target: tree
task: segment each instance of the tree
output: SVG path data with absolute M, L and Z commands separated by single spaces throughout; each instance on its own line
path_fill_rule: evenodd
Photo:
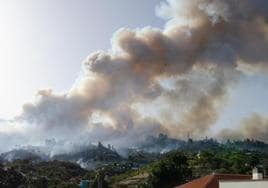
M 152 168 L 149 178 L 149 184 L 153 187 L 160 187 L 165 188 L 172 187 L 175 185 L 182 184 L 184 183 L 191 178 L 191 174 L 192 174 L 191 170 L 188 165 L 187 159 L 185 155 L 177 152 L 178 153 L 173 153 L 169 154 L 166 158 L 161 160 L 155 164 Z

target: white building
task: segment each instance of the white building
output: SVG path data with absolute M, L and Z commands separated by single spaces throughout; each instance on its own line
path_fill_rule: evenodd
M 247 180 L 245 181 L 220 181 L 219 184 L 219 188 L 268 188 L 268 181 L 266 180 Z
M 206 176 L 200 178 L 187 183 L 176 187 L 179 188 L 268 188 L 268 180 L 263 178 L 263 174 L 258 172 L 257 168 L 254 168 L 251 176 L 249 175 L 243 175 L 223 174 L 213 174 Z
M 240 181 L 242 180 L 237 180 L 219 181 L 219 188 L 268 188 L 268 180 L 265 180 L 262 173 L 258 173 L 258 169 L 256 168 L 254 168 L 252 172 L 252 179 L 250 180 L 246 180 Z

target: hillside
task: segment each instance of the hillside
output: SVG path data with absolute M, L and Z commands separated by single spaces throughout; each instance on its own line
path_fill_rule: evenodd
M 13 187 L 17 187 L 21 185 L 28 187 L 77 187 L 80 181 L 87 171 L 83 169 L 78 165 L 72 163 L 66 162 L 54 161 L 35 163 L 29 160 L 18 160 L 11 162 L 7 163 L 1 166 L 0 171 L 0 187 L 7 188 Z
M 221 143 L 213 139 L 193 140 L 183 141 L 171 138 L 162 134 L 157 137 L 149 137 L 143 144 L 133 148 L 120 149 L 119 153 L 113 147 L 106 147 L 100 143 L 96 146 L 89 146 L 69 153 L 59 154 L 47 158 L 33 150 L 17 149 L 1 154 L 0 179 L 0 187 L 16 187 L 20 185 L 25 185 L 29 187 L 77 187 L 79 183 L 83 178 L 91 181 L 93 187 L 97 187 L 98 182 L 102 182 L 106 185 L 112 187 L 133 187 L 137 186 L 144 187 L 158 187 L 164 184 L 170 187 L 176 184 L 189 181 L 192 179 L 215 172 L 220 173 L 245 174 L 250 174 L 253 167 L 256 166 L 268 170 L 268 146 L 266 143 L 254 140 L 230 140 L 224 143 Z M 173 177 L 173 174 L 185 174 L 181 177 Z M 169 152 L 164 152 L 167 148 Z M 125 153 L 123 155 L 118 154 Z

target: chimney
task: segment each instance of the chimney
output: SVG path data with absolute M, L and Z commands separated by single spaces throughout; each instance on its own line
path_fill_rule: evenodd
M 255 180 L 262 180 L 263 178 L 263 174 L 262 173 L 258 173 L 258 168 L 254 167 L 252 171 L 252 179 Z

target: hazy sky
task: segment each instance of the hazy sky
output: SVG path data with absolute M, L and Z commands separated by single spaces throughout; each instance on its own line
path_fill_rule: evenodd
M 116 30 L 122 27 L 128 27 L 132 28 L 148 26 L 163 27 L 164 21 L 157 18 L 154 13 L 155 6 L 159 0 L 94 0 L 58 0 L 49 2 L 46 0 L 0 0 L 0 21 L 1 25 L 0 34 L 0 109 L 0 118 L 9 118 L 18 113 L 23 103 L 31 99 L 39 88 L 51 88 L 58 92 L 66 91 L 71 87 L 77 77 L 81 68 L 81 62 L 92 52 L 98 50 L 107 50 L 110 46 L 110 38 Z
M 40 0 L 0 0 L 0 21 L 1 25 L 0 38 L 0 119 L 8 119 L 18 114 L 21 108 L 22 104 L 31 99 L 38 89 L 47 88 L 51 88 L 57 92 L 64 92 L 71 88 L 81 69 L 81 63 L 87 55 L 96 50 L 108 50 L 110 46 L 110 40 L 114 32 L 122 27 L 127 27 L 132 28 L 150 26 L 163 28 L 165 21 L 155 16 L 155 7 L 161 0 L 58 0 L 54 1 Z M 268 82 L 267 73 L 249 76 L 243 79 L 240 84 L 231 91 L 228 102 L 217 124 L 216 128 L 225 126 L 230 127 L 235 124 L 239 124 L 241 118 L 255 112 L 268 115 L 268 103 L 266 99 L 268 95 Z

